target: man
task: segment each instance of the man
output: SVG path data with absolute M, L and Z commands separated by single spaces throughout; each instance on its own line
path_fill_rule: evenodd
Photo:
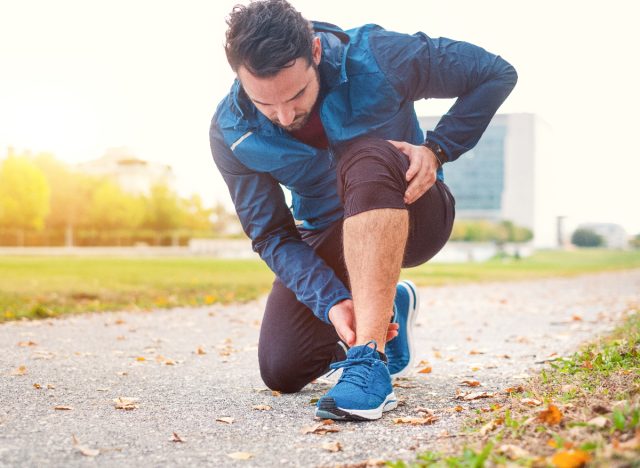
M 252 240 L 253 248 L 277 275 L 263 317 L 259 345 L 259 360 L 262 379 L 271 389 L 294 393 L 330 369 L 344 369 L 338 383 L 317 403 L 316 416 L 335 419 L 373 420 L 397 406 L 390 378 L 408 372 L 413 356 L 410 331 L 419 306 L 415 285 L 406 281 L 397 284 L 401 267 L 421 265 L 438 252 L 450 236 L 454 215 L 454 200 L 443 181 L 442 165 L 455 159 L 474 146 L 517 80 L 515 69 L 499 57 L 469 43 L 389 32 L 373 24 L 347 31 L 326 23 L 309 23 L 286 0 L 263 0 L 234 8 L 229 18 L 225 49 L 229 63 L 237 76 L 229 94 L 219 105 L 211 123 L 210 138 L 214 160 L 226 182 L 245 232 Z M 414 111 L 413 102 L 425 98 L 459 98 L 425 140 Z M 292 193 L 292 211 L 287 207 L 282 186 Z

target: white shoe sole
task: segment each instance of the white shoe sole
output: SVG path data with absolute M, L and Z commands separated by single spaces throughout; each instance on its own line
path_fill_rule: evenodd
M 419 310 L 419 296 L 415 285 L 412 281 L 404 280 L 398 284 L 406 290 L 410 298 L 408 320 L 407 338 L 410 354 L 410 359 L 407 365 L 399 372 L 390 375 L 392 378 L 396 378 L 405 376 L 410 372 L 415 361 L 415 352 L 413 338 L 413 330 Z
M 347 420 L 355 420 L 359 421 L 368 420 L 376 420 L 381 418 L 383 413 L 397 408 L 398 403 L 394 392 L 391 392 L 385 399 L 381 405 L 376 408 L 363 410 L 343 408 L 329 404 L 322 405 L 316 409 L 315 416 L 324 419 Z

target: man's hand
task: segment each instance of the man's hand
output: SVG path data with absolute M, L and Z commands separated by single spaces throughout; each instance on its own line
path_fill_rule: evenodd
M 329 311 L 329 320 L 334 326 L 338 335 L 349 347 L 354 346 L 356 342 L 355 325 L 355 314 L 352 300 L 348 299 L 335 304 Z M 396 337 L 398 334 L 399 325 L 396 323 L 390 323 L 387 332 L 386 342 Z
M 409 168 L 406 174 L 406 179 L 409 184 L 404 196 L 404 203 L 411 204 L 421 197 L 436 182 L 436 175 L 439 165 L 438 161 L 434 153 L 428 147 L 421 145 L 414 145 L 404 142 L 388 140 L 388 141 L 407 156 L 410 163 Z

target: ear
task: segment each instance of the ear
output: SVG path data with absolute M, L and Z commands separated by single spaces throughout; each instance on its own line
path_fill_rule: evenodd
M 315 65 L 319 65 L 321 59 L 322 51 L 321 41 L 319 37 L 315 37 L 313 40 L 312 45 L 312 55 Z

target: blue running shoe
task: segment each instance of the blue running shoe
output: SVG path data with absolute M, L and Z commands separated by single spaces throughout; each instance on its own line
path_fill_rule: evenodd
M 388 342 L 385 347 L 385 353 L 388 359 L 388 367 L 391 377 L 400 377 L 407 374 L 410 370 L 415 357 L 413 346 L 412 333 L 419 307 L 419 298 L 416 287 L 412 282 L 404 280 L 398 283 L 396 287 L 396 294 L 394 302 L 394 316 L 392 321 L 399 324 L 398 336 Z
M 367 421 L 382 418 L 382 413 L 397 408 L 397 401 L 391 383 L 391 379 L 387 366 L 380 358 L 375 341 L 371 341 L 365 345 L 352 347 L 348 350 L 346 360 L 331 364 L 333 371 L 342 368 L 343 372 L 335 386 L 324 396 L 318 401 L 315 416 L 324 419 Z M 367 345 L 374 343 L 373 348 Z

